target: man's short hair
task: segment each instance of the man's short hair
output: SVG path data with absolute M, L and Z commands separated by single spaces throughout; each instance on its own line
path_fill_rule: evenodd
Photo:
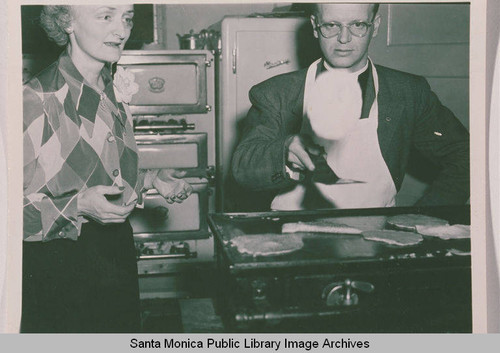
M 316 17 L 317 17 L 319 8 L 318 5 L 322 4 L 326 4 L 324 3 L 309 3 L 311 4 L 306 4 L 306 11 L 308 16 L 313 15 Z M 375 19 L 376 16 L 378 12 L 380 4 L 378 3 L 371 3 L 372 6 L 373 4 L 373 15 L 372 20 Z

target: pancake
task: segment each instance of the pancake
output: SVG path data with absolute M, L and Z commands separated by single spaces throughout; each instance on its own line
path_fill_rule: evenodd
M 318 233 L 341 234 L 360 234 L 364 231 L 373 230 L 378 230 L 383 229 L 386 223 L 386 216 L 351 216 L 349 217 L 340 217 L 320 218 L 313 221 L 288 223 L 283 224 L 282 229 L 282 233 L 309 232 Z
M 322 219 L 323 220 L 318 220 L 306 222 L 299 222 L 287 223 L 283 224 L 282 229 L 282 233 L 310 232 L 315 233 L 345 234 L 360 234 L 363 232 L 360 229 L 343 224 L 334 222 L 335 221 Z
M 411 231 L 416 231 L 416 226 L 440 226 L 449 225 L 448 221 L 438 218 L 424 215 L 416 214 L 403 214 L 390 217 L 387 220 L 387 224 L 397 229 Z
M 453 249 L 448 249 L 448 253 L 445 255 L 451 254 L 449 255 L 464 256 L 470 256 L 471 254 L 471 252 L 470 251 L 466 251 L 458 249 L 452 248 Z
M 455 225 L 430 226 L 418 225 L 416 227 L 416 231 L 420 234 L 427 236 L 436 237 L 446 240 L 453 239 L 463 239 L 470 238 L 470 225 L 463 225 L 457 224 Z
M 350 216 L 346 217 L 341 217 L 331 218 L 338 223 L 358 229 L 362 230 L 360 231 L 379 230 L 384 229 L 386 224 L 387 218 L 386 216 Z
M 249 254 L 255 256 L 269 256 L 286 254 L 300 249 L 304 246 L 301 235 L 290 234 L 282 235 L 270 233 L 268 234 L 244 235 L 235 237 L 231 239 L 231 244 L 236 247 L 237 251 L 243 254 Z
M 362 233 L 364 239 L 374 241 L 381 242 L 393 245 L 402 246 L 410 246 L 415 245 L 423 241 L 423 237 L 417 233 L 401 231 L 387 230 L 377 230 L 375 231 L 367 231 Z

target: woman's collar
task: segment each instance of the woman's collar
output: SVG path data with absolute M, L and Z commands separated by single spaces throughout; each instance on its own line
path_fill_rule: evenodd
M 62 71 L 68 75 L 74 80 L 91 88 L 97 91 L 99 91 L 92 85 L 87 81 L 76 67 L 73 62 L 70 56 L 67 47 L 61 54 L 59 60 L 59 67 Z M 105 63 L 100 73 L 105 87 L 103 92 L 107 92 L 109 88 L 110 85 L 112 91 L 112 82 L 111 69 L 112 63 Z
M 103 93 L 107 95 L 112 101 L 115 101 L 113 86 L 113 81 L 111 73 L 111 64 L 107 63 L 104 65 L 100 73 L 105 87 L 102 91 L 97 89 L 88 83 L 76 67 L 68 53 L 68 48 L 61 53 L 59 60 L 59 69 L 68 85 L 73 100 L 77 106 L 79 105 L 80 97 L 86 86 L 85 92 L 89 92 L 88 88 L 100 96 Z

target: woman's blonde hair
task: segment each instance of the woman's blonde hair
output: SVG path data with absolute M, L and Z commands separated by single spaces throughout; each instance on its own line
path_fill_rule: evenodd
M 65 46 L 69 41 L 69 37 L 67 30 L 71 25 L 72 17 L 71 10 L 71 6 L 67 5 L 58 5 L 56 6 L 44 6 L 41 12 L 40 17 L 40 24 L 47 34 L 50 40 L 54 41 L 57 45 L 61 46 Z

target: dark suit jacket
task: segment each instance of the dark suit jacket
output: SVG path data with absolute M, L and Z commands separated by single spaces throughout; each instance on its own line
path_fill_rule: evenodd
M 467 131 L 450 110 L 442 105 L 437 97 L 431 90 L 425 78 L 376 65 L 379 82 L 378 106 L 379 112 L 377 133 L 382 154 L 398 191 L 400 189 L 408 164 L 410 151 L 413 147 L 440 168 L 437 176 L 428 191 L 418 203 L 422 205 L 462 204 L 466 202 L 469 196 L 469 135 Z M 250 91 L 249 95 L 252 106 L 244 123 L 244 134 L 232 158 L 232 173 L 237 183 L 253 190 L 266 190 L 274 194 L 292 186 L 296 182 L 288 178 L 285 170 L 286 154 L 285 141 L 290 135 L 299 133 L 302 123 L 303 104 L 305 81 L 307 69 L 273 77 L 253 87 Z M 367 93 L 374 90 L 366 89 L 364 93 L 364 100 Z

